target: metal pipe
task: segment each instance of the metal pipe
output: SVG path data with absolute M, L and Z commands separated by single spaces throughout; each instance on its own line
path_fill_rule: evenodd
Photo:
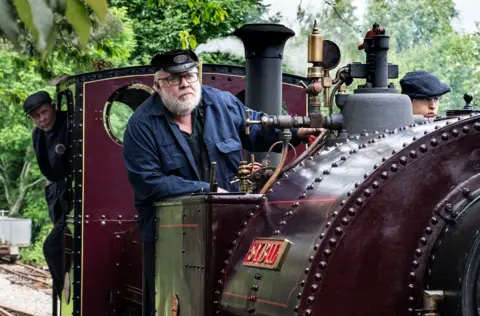
M 284 140 L 283 143 L 281 156 L 280 161 L 275 170 L 274 173 L 269 179 L 262 189 L 261 188 L 260 194 L 265 194 L 272 185 L 277 179 L 281 172 L 283 166 L 286 160 L 288 152 L 288 148 L 289 140 Z
M 282 169 L 282 173 L 286 172 L 290 170 L 296 166 L 307 157 L 316 152 L 320 146 L 321 141 L 325 138 L 328 132 L 329 131 L 325 129 L 325 130 L 320 133 L 320 134 L 310 146 L 303 152 L 293 161 Z
M 387 88 L 388 80 L 388 67 L 387 54 L 389 47 L 389 36 L 382 35 L 378 35 L 373 37 L 375 53 L 375 72 L 373 80 L 373 87 L 378 88 Z
M 241 39 L 244 45 L 246 62 L 245 105 L 253 110 L 263 112 L 269 115 L 282 115 L 282 63 L 284 48 L 287 40 L 296 34 L 291 29 L 279 24 L 247 24 L 232 33 Z M 265 157 L 265 153 L 254 153 L 257 162 Z M 278 160 L 278 156 L 271 160 L 275 160 Z
M 333 109 L 333 101 L 335 97 L 335 95 L 341 85 L 345 82 L 342 78 L 334 87 L 331 93 L 330 100 L 329 98 L 329 103 L 328 105 L 330 109 Z

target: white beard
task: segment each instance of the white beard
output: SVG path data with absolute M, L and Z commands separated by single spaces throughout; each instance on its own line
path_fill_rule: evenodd
M 198 91 L 194 91 L 194 97 L 184 101 L 180 101 L 177 97 L 167 93 L 163 90 L 159 92 L 162 101 L 167 109 L 174 114 L 180 116 L 186 115 L 191 113 L 199 104 L 201 100 L 201 87 Z

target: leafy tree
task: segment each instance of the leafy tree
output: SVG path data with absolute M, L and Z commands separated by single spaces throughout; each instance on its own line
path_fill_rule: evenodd
M 89 39 L 93 21 L 95 24 L 97 19 L 102 22 L 106 22 L 107 10 L 107 0 L 38 0 L 34 1 L 24 0 L 0 0 L 0 36 L 5 36 L 18 48 L 20 47 L 24 37 L 33 37 L 35 44 L 35 48 L 42 53 L 50 50 L 54 45 L 58 30 L 57 27 L 59 21 L 66 20 L 74 30 L 78 37 L 81 46 L 85 47 Z M 94 17 L 92 17 L 89 11 L 93 12 Z
M 41 245 L 51 226 L 43 193 L 43 185 L 46 183 L 38 168 L 31 144 L 32 123 L 25 117 L 21 106 L 26 97 L 32 92 L 42 89 L 49 91 L 53 96 L 54 88 L 45 85 L 45 81 L 62 74 L 70 74 L 86 72 L 96 70 L 103 64 L 113 67 L 125 66 L 135 46 L 131 21 L 127 18 L 124 10 L 112 8 L 107 16 L 106 24 L 98 26 L 92 29 L 90 41 L 82 51 L 76 35 L 66 31 L 60 37 L 65 41 L 57 41 L 55 51 L 41 59 L 35 52 L 20 53 L 12 49 L 12 44 L 3 40 L 0 46 L 0 185 L 3 189 L 0 195 L 0 208 L 9 209 L 11 216 L 24 216 L 33 219 L 33 246 L 23 252 L 26 259 L 38 261 L 43 259 L 41 252 Z M 23 48 L 28 47 L 28 41 L 24 41 Z
M 409 71 L 422 69 L 430 72 L 438 76 L 441 80 L 450 84 L 452 88 L 452 92 L 441 97 L 439 102 L 440 106 L 439 112 L 444 114 L 447 109 L 457 109 L 462 108 L 465 104 L 463 97 L 464 93 L 469 92 L 473 93 L 477 100 L 480 99 L 480 75 L 478 63 L 480 59 L 480 34 L 465 34 L 451 33 L 433 38 L 431 42 L 417 45 L 413 48 L 405 51 L 401 54 L 393 57 L 394 62 L 399 64 L 399 77 L 396 81 L 399 87 L 398 81 Z M 422 59 L 417 57 L 422 55 Z
M 17 105 L 27 96 L 24 84 L 28 81 L 33 87 L 37 87 L 42 83 L 41 78 L 32 71 L 18 68 L 26 63 L 27 58 L 21 57 L 16 53 L 0 52 L 0 76 L 3 78 L 0 81 L 0 118 L 0 182 L 4 190 L 4 196 L 10 216 L 16 216 L 21 210 L 28 190 L 37 184 L 44 182 L 35 164 L 35 159 L 30 139 L 31 134 L 26 117 L 22 115 L 21 108 Z
M 324 39 L 333 41 L 339 46 L 342 56 L 341 64 L 345 64 L 354 61 L 363 61 L 364 57 L 363 51 L 358 51 L 357 47 L 363 40 L 363 31 L 359 22 L 356 16 L 355 7 L 352 3 L 352 0 L 324 0 L 323 5 L 319 12 L 306 8 L 299 7 L 297 13 L 297 20 L 301 26 L 301 33 L 298 38 L 306 48 L 306 40 L 311 33 L 316 19 L 320 34 Z
M 128 17 L 132 19 L 137 47 L 132 56 L 132 64 L 148 64 L 152 55 L 160 51 L 176 48 L 194 48 L 200 43 L 205 43 L 208 39 L 222 37 L 229 35 L 238 27 L 246 23 L 267 19 L 266 14 L 268 6 L 262 4 L 262 0 L 226 0 L 206 1 L 194 0 L 160 1 L 150 0 L 147 6 L 143 0 L 112 0 L 111 5 L 117 7 L 126 7 Z M 278 15 L 269 19 L 278 20 Z
M 125 104 L 121 102 L 114 101 L 112 104 L 109 115 L 109 121 L 111 128 L 112 133 L 119 139 L 122 140 L 127 126 L 128 121 L 134 112 L 132 108 Z
M 441 97 L 439 113 L 444 114 L 447 109 L 464 107 L 463 94 L 469 90 L 478 96 L 480 92 L 478 65 L 480 36 L 478 31 L 472 34 L 462 35 L 456 32 L 452 26 L 452 20 L 459 15 L 452 0 L 369 0 L 366 18 L 368 25 L 376 22 L 385 27 L 390 38 L 391 47 L 389 53 L 389 61 L 399 65 L 399 78 L 394 81 L 400 90 L 399 80 L 409 71 L 418 70 L 426 70 L 438 76 L 442 80 L 450 84 L 453 92 Z
M 373 23 L 376 22 L 385 27 L 394 40 L 395 45 L 392 47 L 397 53 L 413 48 L 416 44 L 431 43 L 433 39 L 439 36 L 443 36 L 454 32 L 452 26 L 451 21 L 459 15 L 452 0 L 369 0 L 365 19 L 366 25 L 364 25 L 364 29 L 370 29 Z

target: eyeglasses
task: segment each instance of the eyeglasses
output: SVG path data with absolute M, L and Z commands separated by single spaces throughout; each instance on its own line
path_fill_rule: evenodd
M 168 77 L 165 78 L 161 78 L 157 79 L 158 81 L 163 80 L 167 81 L 170 86 L 173 86 L 180 85 L 182 78 L 185 78 L 188 83 L 193 83 L 199 80 L 198 79 L 199 74 L 196 72 L 191 72 L 193 73 L 188 73 L 184 75 L 180 76 L 181 75 L 172 75 Z

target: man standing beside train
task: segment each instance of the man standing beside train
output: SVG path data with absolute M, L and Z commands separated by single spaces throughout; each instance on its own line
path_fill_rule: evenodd
M 28 96 L 23 105 L 25 115 L 32 119 L 35 125 L 32 135 L 32 141 L 38 165 L 40 170 L 43 175 L 48 180 L 48 184 L 45 188 L 45 197 L 48 207 L 49 215 L 51 220 L 54 225 L 43 246 L 44 255 L 53 281 L 53 285 L 58 296 L 62 292 L 63 284 L 63 238 L 64 214 L 67 209 L 67 202 L 66 198 L 67 186 L 66 178 L 68 175 L 68 158 L 66 153 L 68 136 L 67 121 L 67 113 L 65 112 L 56 110 L 49 93 L 45 91 L 39 91 Z
M 209 191 L 210 162 L 217 162 L 217 181 L 219 186 L 218 193 L 239 191 L 238 185 L 230 183 L 238 171 L 242 148 L 252 152 L 266 152 L 271 145 L 279 140 L 278 132 L 262 128 L 257 125 L 251 127 L 250 135 L 245 135 L 246 107 L 234 96 L 230 93 L 199 84 L 198 59 L 193 50 L 173 50 L 153 57 L 150 64 L 155 68 L 154 83 L 155 93 L 138 108 L 128 122 L 123 141 L 123 154 L 129 180 L 135 194 L 135 203 L 139 216 L 138 220 L 144 244 L 144 292 L 151 295 L 144 295 L 144 303 L 150 311 L 154 311 L 154 263 L 153 259 L 155 234 L 153 202 L 168 197 Z M 309 135 L 318 135 L 321 129 L 294 129 L 291 142 L 295 147 L 307 140 Z M 251 119 L 257 120 L 263 113 L 251 111 Z
M 451 91 L 451 87 L 447 84 L 440 81 L 438 77 L 424 70 L 415 71 L 409 72 L 399 81 L 402 88 L 402 94 L 405 94 L 409 96 L 412 102 L 413 114 L 418 114 L 432 120 L 438 114 L 438 103 L 439 97 Z

